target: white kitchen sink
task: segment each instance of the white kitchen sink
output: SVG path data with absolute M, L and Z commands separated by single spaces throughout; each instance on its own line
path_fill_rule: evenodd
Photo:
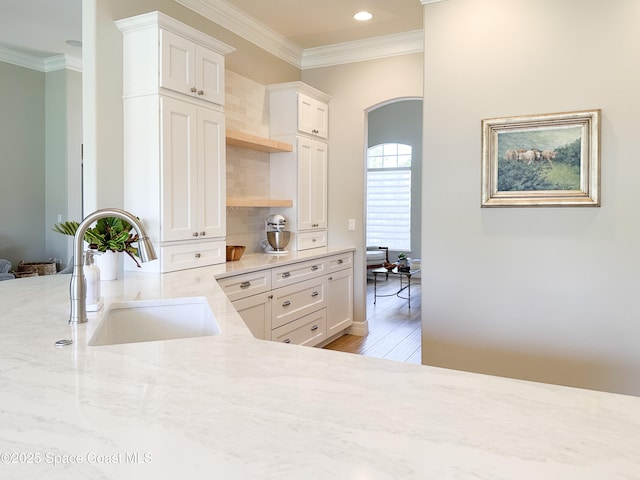
M 101 322 L 89 342 L 88 346 L 96 346 L 187 338 L 220 334 L 220 329 L 210 308 L 207 301 L 204 297 L 187 297 L 157 300 L 124 302 L 111 304 L 105 312 Z

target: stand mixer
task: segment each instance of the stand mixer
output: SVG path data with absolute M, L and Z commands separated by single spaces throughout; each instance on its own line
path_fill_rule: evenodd
M 290 232 L 285 230 L 286 225 L 286 221 L 285 217 L 279 214 L 269 215 L 266 221 L 266 229 L 268 245 L 263 244 L 266 253 L 281 254 L 285 254 L 289 252 L 286 249 L 290 239 Z

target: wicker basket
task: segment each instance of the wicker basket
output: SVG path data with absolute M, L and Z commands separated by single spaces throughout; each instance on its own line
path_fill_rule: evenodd
M 47 275 L 54 275 L 57 273 L 56 264 L 55 262 L 27 262 L 19 261 L 17 273 L 25 273 L 23 274 L 36 273 L 40 276 Z

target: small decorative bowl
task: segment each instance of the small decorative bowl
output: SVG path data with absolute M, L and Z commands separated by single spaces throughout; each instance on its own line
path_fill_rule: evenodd
M 391 263 L 393 264 L 385 264 L 384 267 L 385 268 L 389 271 L 391 271 L 398 265 Z
M 235 261 L 239 260 L 242 256 L 244 252 L 246 247 L 245 246 L 241 246 L 235 245 L 236 246 L 227 245 L 226 248 L 226 260 L 229 261 Z

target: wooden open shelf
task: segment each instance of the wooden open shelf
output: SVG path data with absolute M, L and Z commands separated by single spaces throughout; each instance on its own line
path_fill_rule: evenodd
M 293 206 L 293 200 L 279 199 L 257 198 L 245 197 L 227 197 L 227 207 L 278 207 L 287 208 Z
M 293 146 L 288 143 L 257 136 L 230 129 L 226 129 L 226 144 L 258 151 L 271 153 L 284 152 L 293 152 Z

